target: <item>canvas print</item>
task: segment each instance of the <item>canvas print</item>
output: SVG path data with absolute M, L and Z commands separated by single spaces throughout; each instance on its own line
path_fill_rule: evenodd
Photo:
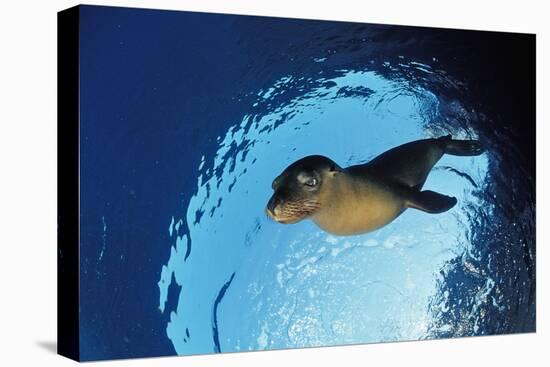
M 59 353 L 81 360 L 92 360 L 252 351 L 536 332 L 535 172 L 535 35 L 421 27 L 109 7 L 81 6 L 59 13 L 60 143 Z

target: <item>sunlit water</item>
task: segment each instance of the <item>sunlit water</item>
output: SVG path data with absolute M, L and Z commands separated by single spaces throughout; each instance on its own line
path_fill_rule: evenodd
M 490 240 L 481 237 L 493 232 L 491 218 L 498 209 L 485 191 L 491 178 L 488 173 L 489 153 L 474 157 L 444 156 L 432 171 L 424 188 L 457 197 L 459 203 L 447 213 L 432 215 L 410 209 L 381 230 L 359 236 L 339 237 L 327 234 L 307 220 L 294 225 L 278 225 L 264 215 L 265 205 L 271 194 L 271 181 L 287 166 L 299 158 L 313 154 L 327 155 L 342 166 L 364 163 L 392 147 L 417 139 L 452 134 L 454 138 L 474 139 L 478 136 L 468 123 L 470 117 L 458 101 L 442 102 L 434 93 L 403 78 L 389 78 L 375 71 L 366 70 L 339 70 L 336 77 L 311 81 L 296 75 L 287 75 L 265 90 L 259 90 L 251 111 L 216 140 L 217 152 L 214 157 L 204 157 L 197 170 L 196 190 L 185 213 L 174 213 L 172 222 L 166 224 L 170 234 L 176 240 L 169 261 L 161 270 L 159 307 L 163 312 L 172 276 L 181 288 L 177 310 L 172 312 L 166 332 L 178 354 L 186 354 L 421 339 L 450 336 L 477 335 L 500 331 L 484 327 L 486 314 L 501 315 L 504 321 L 512 306 L 505 291 L 510 273 L 494 279 L 494 259 L 478 246 L 490 246 Z M 417 73 L 435 74 L 429 65 L 403 61 L 398 67 L 416 69 Z M 280 104 L 274 99 L 289 89 L 302 92 Z M 520 247 L 522 234 L 517 234 L 508 244 Z M 515 281 L 526 282 L 527 276 L 521 271 Z M 521 261 L 512 256 L 507 262 Z M 181 225 L 188 222 L 188 231 Z

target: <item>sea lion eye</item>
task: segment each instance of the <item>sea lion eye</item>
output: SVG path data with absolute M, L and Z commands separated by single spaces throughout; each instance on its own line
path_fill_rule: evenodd
M 316 174 L 307 172 L 305 173 L 299 173 L 296 178 L 299 184 L 308 188 L 313 188 L 317 187 L 320 182 L 320 181 Z
M 317 186 L 318 182 L 319 181 L 315 178 L 312 178 L 308 179 L 308 180 L 304 182 L 304 184 L 310 187 L 314 187 Z

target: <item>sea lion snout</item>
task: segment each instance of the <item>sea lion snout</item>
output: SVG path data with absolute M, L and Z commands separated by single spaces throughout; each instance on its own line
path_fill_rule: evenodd
M 291 224 L 296 223 L 312 215 L 319 207 L 319 206 L 315 199 L 299 192 L 291 192 L 280 190 L 276 190 L 266 205 L 266 213 L 269 217 L 278 222 L 284 224 Z

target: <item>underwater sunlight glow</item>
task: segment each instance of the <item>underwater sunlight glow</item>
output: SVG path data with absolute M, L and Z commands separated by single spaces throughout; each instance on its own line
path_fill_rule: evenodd
M 444 214 L 434 215 L 410 209 L 384 228 L 368 234 L 346 237 L 328 235 L 307 220 L 293 225 L 280 225 L 270 220 L 263 211 L 271 192 L 271 181 L 290 163 L 307 155 L 318 154 L 328 156 L 342 166 L 364 163 L 388 149 L 413 140 L 450 134 L 457 139 L 477 138 L 467 125 L 442 125 L 441 101 L 431 91 L 416 87 L 404 79 L 388 79 L 374 71 L 341 70 L 339 76 L 329 79 L 318 78 L 315 88 L 307 89 L 308 81 L 298 76 L 285 76 L 269 89 L 259 91 L 257 101 L 252 107 L 263 106 L 265 114 L 250 113 L 217 139 L 218 149 L 214 157 L 203 157 L 198 170 L 197 188 L 186 213 L 188 232 L 180 231 L 183 221 L 173 217 L 169 227 L 170 235 L 177 239 L 168 262 L 161 271 L 159 308 L 163 311 L 172 277 L 182 286 L 177 311 L 172 312 L 167 332 L 178 354 L 333 345 L 403 340 L 415 340 L 446 336 L 469 335 L 462 323 L 440 323 L 445 313 L 458 312 L 475 328 L 482 323 L 486 307 L 503 310 L 496 281 L 475 264 L 479 262 L 472 239 L 477 213 L 482 212 L 490 216 L 495 209 L 494 203 L 486 201 L 483 194 L 488 178 L 488 153 L 475 157 L 444 156 L 433 169 L 424 188 L 457 197 L 458 205 Z M 457 260 L 477 281 L 468 287 L 467 297 L 453 305 L 445 285 L 446 274 Z M 274 100 L 289 89 L 304 91 L 301 95 L 277 104 Z M 429 66 L 411 62 L 406 66 L 426 73 L 434 73 Z M 454 111 L 461 111 L 453 100 Z

